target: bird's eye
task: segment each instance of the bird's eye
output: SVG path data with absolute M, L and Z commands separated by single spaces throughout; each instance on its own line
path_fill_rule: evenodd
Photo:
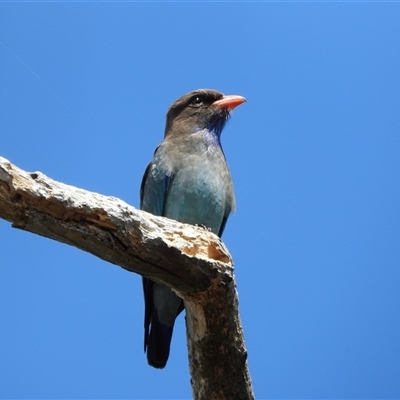
M 195 96 L 191 99 L 191 103 L 189 103 L 193 106 L 200 106 L 203 102 L 203 97 L 201 96 Z

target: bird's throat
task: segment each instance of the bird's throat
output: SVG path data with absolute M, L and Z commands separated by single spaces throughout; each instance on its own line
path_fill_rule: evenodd
M 214 131 L 206 129 L 205 131 L 204 138 L 207 145 L 207 147 L 221 147 L 220 137 L 221 133 L 220 132 L 218 133 Z
M 216 120 L 212 122 L 207 126 L 206 131 L 205 139 L 208 145 L 219 147 L 221 147 L 221 142 L 220 140 L 222 131 L 225 125 L 226 121 L 225 119 L 216 119 Z

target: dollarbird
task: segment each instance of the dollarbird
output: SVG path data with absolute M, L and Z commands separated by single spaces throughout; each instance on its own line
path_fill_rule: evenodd
M 152 160 L 145 170 L 140 190 L 140 208 L 155 215 L 167 217 L 185 223 L 204 226 L 214 233 L 221 237 L 229 215 L 235 208 L 235 200 L 232 180 L 221 145 L 221 133 L 233 109 L 247 100 L 243 97 L 236 95 L 225 95 L 218 91 L 207 89 L 199 89 L 183 95 L 172 104 L 167 112 L 164 139 L 156 149 Z M 183 300 L 179 297 L 167 286 L 143 277 L 143 286 L 145 302 L 144 334 L 144 347 L 149 365 L 156 368 L 164 368 L 168 360 L 174 324 L 176 318 L 184 308 Z

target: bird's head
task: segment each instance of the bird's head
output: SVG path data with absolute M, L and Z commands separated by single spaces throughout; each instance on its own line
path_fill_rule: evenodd
M 245 97 L 234 95 L 227 96 L 218 91 L 209 89 L 199 89 L 184 95 L 175 101 L 170 107 L 167 113 L 166 119 L 165 138 L 169 135 L 185 135 L 206 129 L 218 137 L 219 137 L 232 109 L 246 101 Z

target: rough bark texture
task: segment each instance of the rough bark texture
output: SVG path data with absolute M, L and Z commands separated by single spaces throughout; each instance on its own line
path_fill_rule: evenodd
M 185 300 L 187 334 L 193 393 L 194 399 L 232 399 L 245 400 L 254 398 L 246 360 L 247 356 L 238 310 L 238 301 L 231 257 L 226 248 L 217 236 L 199 227 L 188 225 L 140 211 L 118 199 L 83 190 L 54 181 L 39 172 L 27 173 L 14 166 L 8 161 L 0 157 L 0 217 L 11 222 L 13 226 L 77 247 L 123 268 L 172 287 Z

